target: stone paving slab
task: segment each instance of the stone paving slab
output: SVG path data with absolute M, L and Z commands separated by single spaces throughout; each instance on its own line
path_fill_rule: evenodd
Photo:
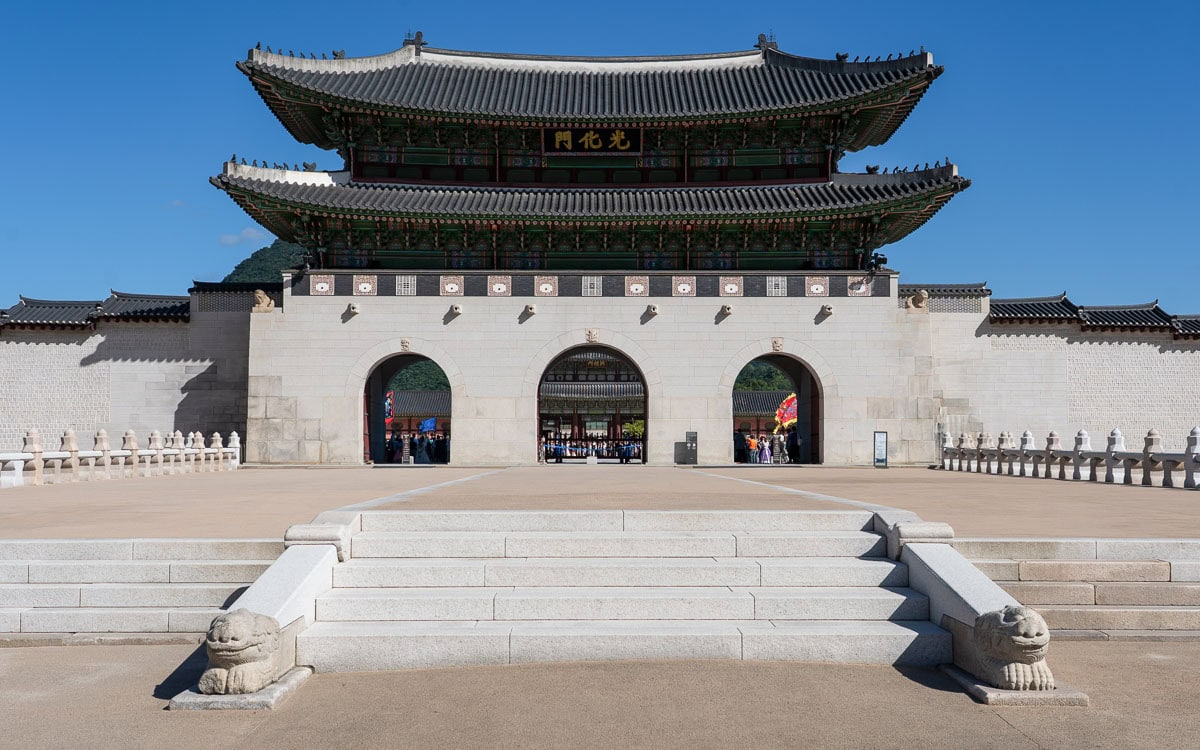
M 1092 707 L 1003 708 L 979 705 L 937 671 L 873 666 L 740 661 L 594 662 L 315 675 L 287 701 L 271 712 L 163 712 L 167 701 L 195 682 L 203 662 L 186 660 L 196 646 L 72 647 L 0 650 L 0 674 L 21 674 L 20 690 L 0 684 L 5 713 L 4 740 L 15 747 L 168 747 L 173 748 L 385 747 L 606 748 L 855 747 L 984 748 L 1193 748 L 1200 745 L 1200 719 L 1194 691 L 1180 687 L 1200 683 L 1200 643 L 1059 643 L 1053 647 L 1055 678 L 1087 691 Z

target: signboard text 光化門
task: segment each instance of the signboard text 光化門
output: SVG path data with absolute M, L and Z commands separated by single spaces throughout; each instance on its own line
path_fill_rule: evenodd
M 578 128 L 543 128 L 543 149 L 545 154 L 642 154 L 641 129 L 631 128 L 615 128 L 582 127 Z

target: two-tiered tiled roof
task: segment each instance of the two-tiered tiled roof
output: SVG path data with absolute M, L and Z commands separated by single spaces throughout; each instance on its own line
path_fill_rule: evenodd
M 253 218 L 281 238 L 290 239 L 295 233 L 294 220 L 299 213 L 321 213 L 362 219 L 385 217 L 456 221 L 468 218 L 479 220 L 577 221 L 600 220 L 616 222 L 659 220 L 734 221 L 752 218 L 804 218 L 823 219 L 892 213 L 878 240 L 890 243 L 922 225 L 954 195 L 970 186 L 970 181 L 958 176 L 956 165 L 898 174 L 834 174 L 828 183 L 734 186 L 712 185 L 631 189 L 611 187 L 581 188 L 531 188 L 350 182 L 346 173 L 300 172 L 249 167 L 228 162 L 212 183 L 230 194 Z
M 299 58 L 253 49 L 239 66 L 271 109 L 298 140 L 327 148 L 334 146 L 321 120 L 331 108 L 379 114 L 524 124 L 612 123 L 633 126 L 673 121 L 724 122 L 863 108 L 868 120 L 849 148 L 853 150 L 883 143 L 892 135 L 941 71 L 927 51 L 875 62 L 821 60 L 788 54 L 766 43 L 759 49 L 713 54 L 642 57 L 578 57 L 485 53 L 431 48 L 410 42 L 397 51 L 372 57 L 323 60 Z

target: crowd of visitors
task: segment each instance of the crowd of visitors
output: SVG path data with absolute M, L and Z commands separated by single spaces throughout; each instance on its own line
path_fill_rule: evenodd
M 791 427 L 783 434 L 757 434 L 739 429 L 733 433 L 734 459 L 736 463 L 762 464 L 781 463 L 800 463 L 800 438 L 795 428 Z
M 588 438 L 556 438 L 552 437 L 539 439 L 539 462 L 563 463 L 564 459 L 585 459 L 591 456 L 601 459 L 615 459 L 624 464 L 642 461 L 643 441 L 636 439 L 621 439 L 617 440 Z
M 448 464 L 450 456 L 450 434 L 442 434 L 424 433 L 419 435 L 410 435 L 394 434 L 387 440 L 387 455 L 389 463 L 403 463 L 405 459 L 405 447 L 414 464 Z

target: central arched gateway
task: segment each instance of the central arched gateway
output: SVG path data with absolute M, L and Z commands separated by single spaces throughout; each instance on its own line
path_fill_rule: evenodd
M 364 461 L 377 464 L 406 462 L 419 463 L 448 463 L 450 459 L 450 414 L 451 396 L 450 385 L 442 368 L 430 358 L 412 353 L 403 353 L 389 357 L 378 364 L 366 380 L 363 399 Z
M 783 442 L 775 447 L 786 450 L 789 433 L 794 432 L 797 439 L 795 445 L 786 451 L 784 461 L 789 463 L 820 464 L 823 459 L 821 427 L 822 421 L 822 399 L 820 382 L 815 375 L 804 363 L 789 355 L 772 353 L 755 358 L 745 366 L 739 376 L 746 375 L 753 365 L 771 365 L 766 369 L 777 371 L 786 382 L 769 383 L 767 388 L 733 392 L 734 432 L 734 461 L 741 463 L 756 463 L 757 459 L 744 454 L 736 433 L 741 433 L 743 441 L 754 435 L 761 439 L 775 434 L 774 410 L 789 392 L 796 394 L 796 423 L 789 430 L 781 432 Z M 781 458 L 776 450 L 773 460 L 778 462 Z M 773 390 L 781 386 L 787 390 Z
M 647 407 L 645 380 L 639 368 L 618 350 L 605 346 L 591 345 L 570 349 L 551 362 L 540 379 L 538 393 L 538 422 L 539 450 L 548 462 L 584 461 L 593 456 L 601 462 L 642 463 L 647 459 L 645 442 Z

